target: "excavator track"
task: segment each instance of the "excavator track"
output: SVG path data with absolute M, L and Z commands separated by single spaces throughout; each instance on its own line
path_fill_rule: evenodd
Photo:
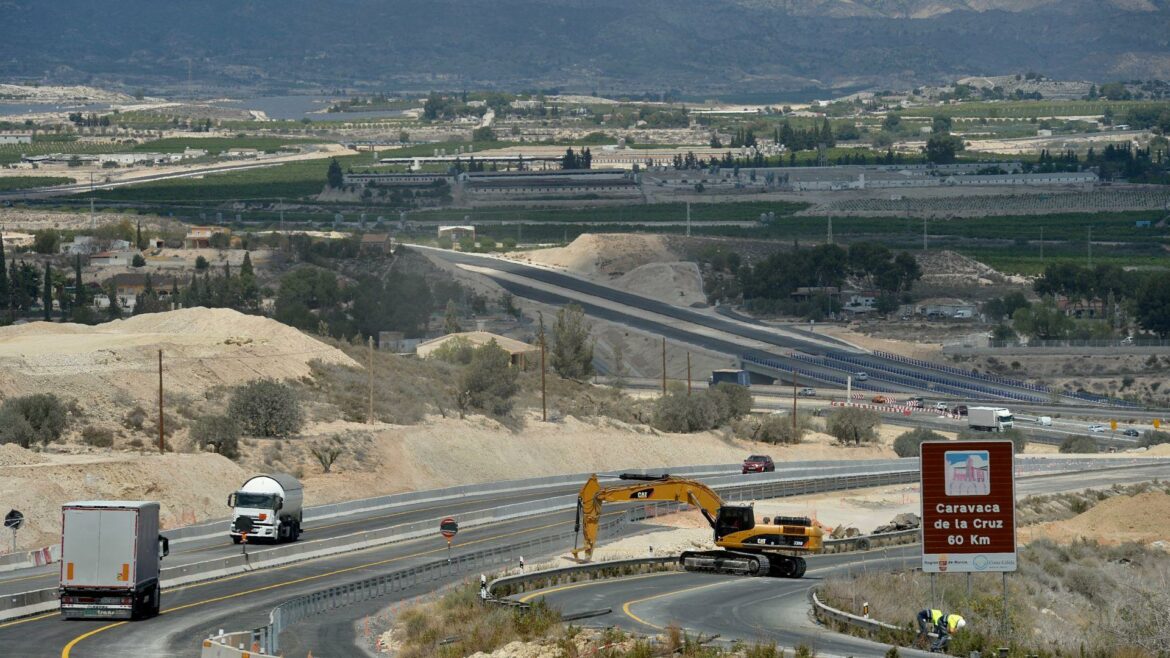
M 709 572 L 733 574 L 757 577 L 771 575 L 773 567 L 769 556 L 761 554 L 736 552 L 732 551 L 705 551 L 701 552 L 685 552 L 680 555 L 679 560 L 685 571 Z
M 807 568 L 807 563 L 803 558 L 794 556 L 748 553 L 729 551 L 705 551 L 701 552 L 685 552 L 679 557 L 680 565 L 687 571 L 732 574 L 756 577 L 763 576 L 785 578 L 802 578 Z

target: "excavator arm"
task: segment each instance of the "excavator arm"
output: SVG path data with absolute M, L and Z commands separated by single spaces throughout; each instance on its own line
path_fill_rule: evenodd
M 631 482 L 632 476 L 625 476 L 621 484 L 602 487 L 594 473 L 579 492 L 577 525 L 583 539 L 583 546 L 572 550 L 575 559 L 583 550 L 586 560 L 590 558 L 595 547 L 602 506 L 607 502 L 665 501 L 682 503 L 698 508 L 711 526 L 715 528 L 723 502 L 716 492 L 700 482 L 666 476 L 655 478 L 648 477 Z

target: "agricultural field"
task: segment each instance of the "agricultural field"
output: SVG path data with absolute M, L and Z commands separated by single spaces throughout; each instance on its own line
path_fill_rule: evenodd
M 156 203 L 195 203 L 237 201 L 272 201 L 280 198 L 295 200 L 320 193 L 325 185 L 329 160 L 321 159 L 291 162 L 278 165 L 219 174 L 211 174 L 201 178 L 186 178 L 155 181 L 136 186 L 99 191 L 96 198 L 113 201 Z M 336 158 L 343 168 L 352 163 L 359 156 L 347 156 Z
M 924 117 L 945 116 L 954 118 L 965 117 L 994 119 L 999 118 L 1029 119 L 1035 117 L 1102 116 L 1108 108 L 1119 118 L 1132 109 L 1170 109 L 1170 101 L 1111 101 L 1100 99 L 1088 101 L 1039 101 L 969 102 L 947 105 L 913 108 L 898 111 L 899 115 L 906 117 Z
M 273 153 L 288 145 L 312 143 L 320 143 L 326 140 L 310 138 L 299 138 L 240 136 L 242 137 L 168 138 L 141 143 L 133 147 L 134 152 L 182 153 L 187 148 L 208 150 L 209 155 L 217 155 L 232 149 L 254 149 L 267 153 Z
M 0 176 L 0 192 L 7 191 L 20 190 L 68 184 L 74 182 L 74 179 L 65 177 L 55 176 Z
M 64 140 L 57 140 L 47 141 L 37 140 L 30 144 L 6 144 L 0 145 L 0 166 L 20 162 L 22 155 L 44 155 L 57 153 L 76 154 L 92 154 L 129 152 L 135 147 L 131 144 L 102 144 Z

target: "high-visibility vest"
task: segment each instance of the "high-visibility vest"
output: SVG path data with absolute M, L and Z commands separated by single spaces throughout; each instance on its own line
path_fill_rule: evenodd
M 931 623 L 937 626 L 944 615 L 943 611 L 936 609 L 930 609 Z
M 946 625 L 948 633 L 953 633 L 957 630 L 958 622 L 964 619 L 962 616 L 957 614 L 951 614 L 946 616 Z

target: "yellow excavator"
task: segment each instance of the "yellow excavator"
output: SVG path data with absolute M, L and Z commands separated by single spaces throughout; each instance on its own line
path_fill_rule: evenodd
M 577 527 L 583 538 L 583 548 L 573 548 L 574 559 L 582 552 L 585 560 L 590 559 L 596 543 L 602 504 L 608 502 L 672 501 L 698 507 L 714 531 L 714 543 L 720 550 L 682 552 L 679 563 L 688 571 L 706 571 L 747 575 L 798 578 L 804 575 L 807 564 L 802 556 L 822 551 L 823 530 L 807 517 L 778 517 L 768 524 L 756 524 L 752 506 L 726 506 L 715 491 L 700 482 L 666 475 L 621 474 L 618 483 L 601 486 L 596 475 L 591 476 L 578 494 Z

